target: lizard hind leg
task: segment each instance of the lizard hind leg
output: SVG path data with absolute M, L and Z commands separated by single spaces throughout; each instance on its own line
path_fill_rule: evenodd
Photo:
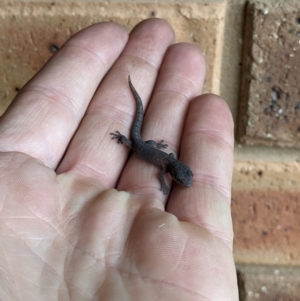
M 162 191 L 164 195 L 168 195 L 169 193 L 169 189 L 165 181 L 164 174 L 165 176 L 166 171 L 163 169 L 162 169 L 159 174 L 159 179 L 161 186 L 161 191 Z
M 132 142 L 126 138 L 127 137 L 123 135 L 118 131 L 114 132 L 116 133 L 111 133 L 109 134 L 113 137 L 110 139 L 114 140 L 118 140 L 117 141 L 118 144 L 122 143 L 120 144 L 125 144 L 127 146 L 131 148 L 132 146 Z

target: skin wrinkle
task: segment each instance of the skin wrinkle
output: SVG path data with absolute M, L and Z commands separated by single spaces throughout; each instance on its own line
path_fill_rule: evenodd
M 82 97 L 90 93 L 89 89 L 86 89 L 85 85 L 82 84 L 82 82 L 77 80 L 77 76 L 70 76 L 70 74 L 66 73 L 64 74 L 60 74 L 63 75 L 64 75 L 64 79 L 65 83 L 73 83 L 73 86 L 79 87 L 80 87 L 83 92 L 81 93 Z M 79 71 L 74 74 L 78 74 L 82 73 L 82 70 L 76 67 L 72 64 L 64 64 L 56 62 L 55 66 L 54 63 L 52 67 L 52 68 L 57 66 L 59 67 L 63 67 L 59 69 L 65 70 L 64 69 L 65 67 L 69 67 L 75 71 Z M 96 78 L 98 77 L 94 75 L 95 78 L 91 78 L 96 82 L 99 82 L 99 79 Z M 88 76 L 91 77 L 91 73 L 89 71 Z M 70 81 L 66 81 L 65 78 L 68 78 L 69 80 Z M 85 63 L 88 64 L 87 59 Z M 62 93 L 61 90 L 60 93 Z M 78 95 L 75 96 L 78 97 Z M 70 68 L 65 68 L 68 69 Z M 75 82 L 75 86 L 74 84 Z
M 167 89 L 158 89 L 160 90 L 155 90 L 155 94 L 159 92 L 167 92 L 171 94 L 175 94 L 176 96 L 178 95 L 183 96 L 186 101 L 188 102 L 190 98 L 191 97 L 189 97 L 185 94 L 180 92 L 180 91 L 171 90 Z M 181 100 L 180 102 L 182 102 Z
M 73 99 L 69 97 L 61 91 L 59 91 L 59 90 L 41 85 L 31 85 L 22 93 L 36 93 L 38 97 L 39 95 L 43 96 L 39 102 L 39 107 L 40 105 L 40 101 L 43 100 L 47 100 L 43 98 L 45 98 L 49 99 L 55 102 L 55 105 L 62 105 L 66 108 L 69 109 L 71 108 L 78 116 L 78 109 L 76 113 L 76 106 L 73 104 L 76 102 L 71 100 Z M 45 92 L 50 92 L 50 94 L 46 93 L 42 93 Z M 45 104 L 48 105 L 47 101 Z M 66 100 L 68 101 L 64 101 L 64 99 Z M 70 104 L 71 106 L 67 105 Z
M 11 154 L 13 155 L 9 155 L 8 156 L 9 152 L 3 152 L 1 153 L 5 155 L 5 161 L 3 158 L 0 162 L 0 168 L 4 170 L 6 172 L 10 172 L 11 170 L 12 169 L 7 166 L 11 165 L 9 164 L 14 162 L 13 157 L 17 154 L 13 153 Z M 0 173 L 0 177 L 1 179 L 1 175 L 2 175 L 6 177 L 5 173 Z
M 4 203 L 7 201 L 8 191 L 5 191 L 5 195 L 4 193 L 3 197 L 1 197 L 0 202 L 0 217 L 2 212 L 3 211 L 4 205 Z M 0 219 L 2 219 L 1 217 Z
M 96 115 L 107 117 L 111 120 L 111 124 L 118 124 L 125 128 L 129 129 L 132 123 L 133 110 L 132 112 L 122 110 L 118 107 L 113 107 L 109 105 L 103 105 L 95 108 L 98 110 L 89 110 L 89 112 L 87 112 L 86 116 L 98 116 Z M 123 95 L 126 97 L 129 95 Z M 101 112 L 101 114 L 98 113 Z M 126 116 L 126 118 L 123 117 Z
M 9 299 L 9 297 L 0 287 L 0 295 L 5 297 L 4 298 L 3 300 L 8 300 L 8 301 L 12 299 Z M 20 299 L 20 297 L 18 294 L 18 299 Z
M 68 299 L 66 300 L 71 300 L 70 288 L 69 287 L 70 285 L 66 279 L 65 275 L 66 275 L 65 271 L 64 270 L 63 276 L 63 280 L 59 285 L 59 289 L 57 293 L 59 295 L 61 295 L 61 290 L 65 290 L 63 291 L 66 292 L 67 296 Z M 61 283 L 63 283 L 63 287 L 61 287 Z M 57 300 L 62 300 L 58 298 L 58 297 L 57 295 Z
M 8 229 L 15 234 L 15 237 L 19 237 L 17 238 L 21 239 L 23 243 L 23 245 L 27 247 L 27 250 L 31 251 L 32 253 L 33 254 L 43 262 L 43 264 L 47 266 L 51 271 L 57 273 L 55 274 L 62 275 L 58 272 L 60 271 L 55 269 L 54 270 L 53 265 L 46 263 L 48 262 L 41 257 L 39 255 L 37 252 L 34 252 L 34 248 L 29 247 L 29 245 L 25 242 L 29 239 L 27 238 L 22 240 L 22 239 L 19 236 L 13 229 L 6 224 L 5 225 L 7 228 Z M 23 278 L 27 280 L 29 279 L 25 278 Z M 5 257 L 5 252 L 4 255 Z
M 110 112 L 113 108 L 114 110 L 116 109 L 121 112 L 123 113 L 127 113 L 126 112 L 125 110 L 120 110 L 120 107 L 112 106 L 111 107 L 111 102 L 105 102 L 104 104 L 101 102 L 97 102 L 93 103 L 93 110 L 90 110 L 85 113 L 86 116 L 93 115 L 95 111 L 97 113 L 101 112 L 102 114 L 102 109 L 104 109 L 108 108 Z M 120 101 L 120 102 L 124 102 L 125 106 L 123 107 L 127 108 L 127 101 L 123 100 L 124 99 L 131 98 L 131 95 L 129 90 L 122 89 L 121 91 L 115 91 L 113 92 L 118 92 L 118 94 L 113 94 L 113 96 L 121 100 Z M 111 92 L 110 90 L 109 96 L 111 96 Z
M 56 175 L 55 179 L 57 184 L 58 184 L 56 190 L 57 194 L 59 197 L 59 203 L 61 211 L 62 213 L 63 211 L 62 209 L 65 207 L 61 204 L 63 204 L 62 198 L 63 194 L 63 191 L 62 182 L 58 180 L 58 176 L 59 176 L 56 172 L 55 170 Z
M 77 251 L 77 242 L 76 244 L 76 248 L 72 249 L 71 253 L 69 250 L 65 253 L 65 260 L 63 261 L 62 272 L 62 279 L 64 280 L 63 284 L 64 282 L 67 288 L 68 285 L 68 280 L 67 282 L 66 278 L 68 274 L 67 271 L 72 264 L 72 260 L 67 260 L 68 257 L 73 259 L 75 251 Z
M 69 237 L 73 235 L 75 233 L 76 235 L 72 236 L 75 237 L 77 236 L 76 229 L 72 230 L 74 231 L 68 231 L 68 233 L 61 232 L 63 233 L 62 235 L 60 232 L 56 231 L 63 239 L 65 241 L 69 243 L 67 244 L 73 247 L 77 247 L 79 237 L 78 236 L 76 242 L 74 239 L 74 243 L 71 243 Z M 73 213 L 73 215 L 69 217 L 68 218 L 67 220 L 63 219 L 60 220 L 62 221 L 59 226 L 65 226 L 69 224 L 74 220 L 76 219 L 77 215 L 77 213 Z M 66 230 L 69 227 L 65 227 Z M 90 198 L 93 199 L 93 197 Z M 55 227 L 54 229 L 56 230 Z
M 91 129 L 86 135 L 85 137 L 88 138 L 85 140 L 88 140 L 91 136 L 92 138 L 93 133 L 92 132 L 96 127 L 97 126 L 99 121 L 96 122 L 90 127 Z M 89 147 L 88 150 L 91 151 L 91 147 Z
M 134 59 L 136 59 L 142 62 L 146 63 L 146 65 L 152 67 L 157 75 L 158 71 L 158 67 L 160 66 L 156 66 L 150 61 L 149 61 L 142 57 L 135 55 L 130 55 L 125 53 L 120 56 L 120 58 L 130 58 L 134 60 L 131 61 L 135 61 Z M 143 68 L 146 70 L 146 69 L 145 65 Z M 139 62 L 135 64 L 140 64 L 140 62 Z
M 41 102 L 41 100 L 37 101 L 35 100 L 40 98 L 36 95 L 34 98 L 35 106 L 29 106 L 34 113 L 35 116 L 41 116 L 41 112 L 45 113 L 45 108 L 47 108 L 48 104 L 45 98 L 41 97 L 41 99 L 45 101 Z M 44 153 L 44 162 L 49 166 L 53 166 L 54 163 L 56 163 L 55 157 L 53 157 L 53 153 L 56 153 L 53 151 L 45 150 Z M 8 133 L 8 132 L 4 130 L 4 134 L 3 141 L 5 136 L 8 141 L 5 145 L 2 140 L 1 146 L 0 149 L 2 152 L 9 151 L 14 151 L 9 145 L 10 135 L 14 134 L 16 133 Z M 31 135 L 31 133 L 21 133 L 23 134 L 19 137 L 17 141 L 21 141 L 21 143 L 26 145 L 26 139 L 24 139 L 24 135 Z M 30 153 L 27 152 L 27 148 L 26 147 L 23 153 L 37 158 L 37 160 L 41 160 L 41 159 L 37 157 L 35 153 Z M 40 145 L 41 146 L 40 142 L 36 141 L 36 144 L 35 149 L 39 149 Z M 35 118 L 35 122 L 39 121 L 39 120 L 38 121 L 39 117 Z M 63 104 L 64 106 L 64 102 L 58 102 L 58 104 Z M 51 100 L 56 100 L 54 96 Z M 41 128 L 37 130 L 37 132 L 42 129 Z M 34 91 L 27 91 L 31 93 Z M 15 131 L 14 127 L 12 130 Z M 18 136 L 14 137 L 17 139 Z M 8 145 L 5 149 L 6 144 Z M 38 96 L 39 92 L 37 92 Z M 18 135 L 18 131 L 16 134 Z M 45 125 L 47 125 L 46 122 Z M 62 139 L 64 139 L 63 136 Z
M 199 89 L 199 84 L 195 84 L 192 80 L 187 77 L 184 77 L 178 74 L 171 73 L 173 74 L 171 75 L 175 78 L 183 79 L 184 80 L 192 84 L 196 91 L 197 90 Z M 193 89 L 191 88 L 190 90 L 192 91 Z M 190 97 L 185 96 L 188 98 Z
M 73 165 L 75 165 L 75 167 L 71 167 L 70 166 L 69 171 L 72 171 L 72 173 L 77 174 L 81 176 L 85 176 L 89 178 L 97 180 L 102 179 L 100 180 L 104 182 L 101 183 L 101 187 L 103 184 L 103 188 L 100 190 L 104 190 L 110 187 L 112 187 L 112 183 L 108 180 L 109 178 L 107 173 L 106 173 L 102 170 L 96 170 L 93 165 L 88 165 L 82 163 L 84 162 L 77 162 Z M 92 170 L 94 176 L 90 175 L 92 174 L 88 172 Z M 100 175 L 102 175 L 105 177 L 100 177 Z M 87 172 L 86 172 L 86 170 L 89 171 Z
M 224 232 L 220 231 L 216 231 L 208 229 L 209 230 L 210 230 L 212 234 L 216 236 L 216 237 L 220 239 L 221 242 L 225 244 L 225 245 L 230 251 L 231 253 L 233 249 L 232 245 L 233 239 L 233 232 L 231 236 L 232 237 L 227 238 L 228 235 L 223 235 L 226 234 L 224 230 Z
M 106 257 L 111 256 L 111 254 L 107 254 L 105 253 L 102 257 L 96 256 L 94 252 L 89 252 L 82 249 L 77 246 L 75 250 L 80 252 L 92 259 L 94 259 L 94 263 L 90 263 L 90 265 L 85 265 L 85 267 L 80 269 L 80 271 L 83 271 L 87 269 L 96 265 L 101 264 L 103 268 L 107 268 L 114 271 L 119 271 L 119 269 L 112 264 L 107 263 L 106 258 Z M 69 273 L 65 271 L 69 268 L 67 267 L 63 269 L 64 271 L 63 275 L 67 275 Z M 122 254 L 122 252 L 119 252 L 115 254 Z M 74 286 L 78 288 L 78 290 L 82 290 L 78 287 L 76 286 Z M 67 284 L 68 283 L 65 279 L 65 283 Z M 73 255 L 70 256 L 73 257 Z M 99 287 L 101 287 L 100 284 Z
M 93 252 L 88 252 L 77 247 L 76 248 L 76 249 L 89 256 L 94 259 L 96 263 L 101 263 L 105 266 L 103 267 L 108 267 L 112 269 L 113 270 L 118 270 L 115 266 L 106 262 L 106 259 L 107 257 L 112 255 L 112 253 L 106 254 L 106 252 L 103 253 L 105 253 L 104 255 L 100 257 L 95 255 L 95 253 Z M 114 256 L 116 256 L 116 254 L 120 255 L 119 258 L 120 258 L 123 253 L 120 250 L 119 252 L 115 252 Z M 107 239 L 110 240 L 111 238 Z M 106 248 L 108 248 L 107 246 Z
M 161 288 L 158 294 L 158 296 L 152 301 L 162 300 L 160 299 L 161 297 L 160 296 L 163 289 Z
M 35 159 L 30 156 L 27 155 L 22 153 L 22 158 L 24 158 L 26 159 L 21 161 L 23 162 L 18 163 L 18 168 L 13 168 L 9 170 L 11 177 L 9 178 L 13 181 L 15 181 L 17 179 L 19 179 L 18 175 L 20 172 L 22 168 L 22 171 L 24 167 L 25 167 L 33 161 L 35 161 Z M 11 159 L 11 160 L 14 164 L 14 157 L 17 157 L 16 161 L 17 159 L 19 162 L 18 157 L 19 153 L 13 152 L 9 152 L 12 154 Z M 42 161 L 36 160 L 37 162 L 41 162 Z
M 0 200 L 0 217 L 2 212 L 4 205 L 8 195 L 8 191 L 6 190 L 4 190 L 5 191 L 5 195 Z M 13 157 L 15 156 L 8 156 L 9 160 L 9 162 L 6 162 L 4 166 L 1 166 L 1 170 L 2 169 L 9 174 L 10 173 L 12 169 L 8 169 L 7 167 L 9 164 L 9 163 L 13 161 Z M 6 178 L 4 179 L 7 179 L 8 178 L 6 174 L 3 172 L 4 173 L 0 173 L 0 179 Z M 7 184 L 10 184 L 11 182 L 10 180 Z M 1 191 L 3 194 L 3 190 L 1 190 Z M 3 175 L 1 178 L 1 174 Z M 7 186 L 9 185 L 5 185 Z
M 198 224 L 197 225 L 210 232 L 212 236 L 213 236 L 219 239 L 226 247 L 226 248 L 232 252 L 233 248 L 232 241 L 233 243 L 233 233 L 232 231 L 229 237 L 226 232 L 227 231 L 221 231 L 219 227 L 217 227 L 214 225 L 202 222 L 198 222 Z M 192 219 L 195 218 L 195 217 L 199 219 L 199 215 L 195 214 L 193 217 L 191 214 L 190 218 Z M 188 222 L 187 219 L 186 222 Z
M 87 291 L 74 284 L 70 285 L 73 287 L 69 288 L 68 287 L 68 291 L 72 291 L 74 290 L 74 286 L 79 292 L 80 290 L 81 294 L 82 295 L 89 298 L 89 299 L 93 298 L 95 294 L 93 295 L 86 292 Z M 71 293 L 69 293 L 69 296 L 71 296 Z M 68 284 L 67 280 L 66 283 L 67 284 Z M 72 298 L 69 299 L 72 300 Z
M 203 129 L 204 130 L 190 131 L 184 135 L 186 140 L 189 136 L 194 135 L 198 136 L 198 134 L 204 134 L 204 136 L 215 138 L 217 138 L 222 141 L 225 142 L 226 146 L 229 147 L 229 150 L 233 150 L 233 147 L 230 142 L 221 135 L 216 135 L 213 133 L 219 133 L 222 131 L 220 130 L 218 131 Z
M 233 237 L 233 233 L 230 233 L 230 236 L 226 231 L 222 231 L 221 232 L 220 227 L 206 223 L 202 222 L 198 222 L 198 224 L 197 225 L 210 232 L 211 234 L 212 235 L 217 238 L 223 243 L 224 243 L 229 250 L 232 251 L 233 247 L 232 248 Z M 199 215 L 195 214 L 196 215 L 190 217 L 191 219 L 196 217 L 197 218 L 199 219 Z M 188 220 L 184 220 L 187 221 L 188 223 Z
M 194 174 L 195 179 L 195 183 L 198 182 L 198 183 L 206 185 L 211 186 L 217 189 L 217 190 L 225 199 L 230 205 L 231 201 L 231 189 L 226 189 L 227 185 L 226 184 L 222 184 L 223 180 L 222 178 L 210 174 L 198 173 L 196 174 Z M 221 180 L 221 183 L 218 183 L 220 182 L 215 180 Z
M 27 289 L 23 290 L 22 295 L 24 294 L 24 290 L 26 294 L 27 292 L 27 295 L 30 295 L 32 299 L 30 300 L 33 300 L 33 298 L 38 301 L 38 299 L 33 297 L 36 297 L 32 295 L 34 294 L 32 294 L 28 291 L 30 290 L 25 290 Z M 23 278 L 26 280 L 29 280 L 25 278 Z
M 74 246 L 76 245 L 72 245 L 68 240 L 66 240 L 64 235 L 57 230 L 51 223 L 44 219 L 43 218 L 43 223 L 44 222 L 53 229 L 54 229 L 57 234 L 65 241 L 68 242 L 69 245 Z M 31 218 L 32 220 L 37 219 L 42 220 L 42 219 L 35 214 L 27 207 L 26 207 L 29 212 L 33 215 L 33 217 L 29 217 L 25 218 L 23 216 L 22 220 Z M 8 229 L 14 233 L 16 237 L 20 235 L 22 232 L 18 232 L 18 233 L 6 224 L 5 225 L 7 228 Z M 24 246 L 25 245 L 27 246 L 29 250 L 31 250 L 33 254 L 35 254 L 34 249 L 35 248 L 30 248 L 28 244 L 27 245 L 23 239 Z M 36 241 L 36 239 L 31 237 L 31 238 L 26 237 L 26 240 L 29 240 Z M 18 217 L 19 219 L 21 218 L 19 217 Z M 52 237 L 54 237 L 53 235 Z M 50 239 L 49 237 L 48 239 Z M 4 223 L 3 224 L 4 226 Z
M 1 275 L 3 275 L 3 273 L 6 275 L 10 274 L 8 275 L 12 276 L 10 275 L 16 275 L 13 272 L 14 269 L 11 268 L 10 261 L 7 259 L 6 254 L 5 252 L 0 252 L 2 253 L 0 254 L 4 256 L 4 258 L 1 256 L 1 260 L 2 258 L 6 261 L 5 262 L 8 266 L 8 271 L 3 269 L 2 270 L 0 266 Z M 15 283 L 17 283 L 15 279 L 14 278 Z
M 67 240 L 66 240 L 64 235 L 58 231 L 57 227 L 54 227 L 52 223 L 51 223 L 45 219 L 41 219 L 43 218 L 39 216 L 37 216 L 27 205 L 26 208 L 32 215 L 33 216 L 32 219 L 39 219 L 46 223 L 48 225 L 53 229 L 54 229 L 57 234 L 67 242 L 68 242 L 69 245 L 74 246 L 75 246 L 75 244 L 73 245 Z M 14 233 L 16 234 L 16 232 L 6 224 L 4 225 Z M 29 246 L 23 241 L 26 246 L 35 254 L 38 255 L 32 251 L 34 250 L 30 248 L 29 247 Z M 24 163 L 23 161 L 23 165 L 25 165 L 28 160 L 30 160 L 29 158 L 27 161 L 26 159 Z M 22 204 L 24 205 L 24 201 Z
M 29 82 L 28 86 L 25 87 L 24 90 L 22 88 L 20 92 L 29 90 L 30 93 L 31 87 L 36 87 L 40 88 L 39 90 L 43 91 L 43 89 L 49 90 L 50 92 L 54 91 L 60 95 L 63 95 L 65 99 L 70 100 L 72 99 L 62 92 L 63 89 L 59 90 L 52 87 L 48 84 L 48 85 L 37 84 L 33 84 Z M 70 73 L 63 73 L 63 71 L 60 71 L 61 75 L 63 75 L 64 79 L 64 83 L 72 83 L 74 82 L 78 84 L 76 85 L 72 85 L 77 87 L 78 86 L 83 87 L 81 83 L 82 82 L 77 81 L 77 78 L 74 76 L 70 76 Z M 69 69 L 71 69 L 69 67 L 78 71 L 79 74 L 82 71 L 71 64 L 68 64 L 64 63 L 64 64 L 56 62 L 54 66 L 54 64 L 52 64 L 52 68 L 57 67 L 62 70 Z M 85 90 L 82 93 L 82 95 L 87 95 L 85 94 L 89 91 Z M 69 101 L 72 105 L 73 108 L 74 106 L 74 101 Z M 68 82 L 66 79 L 67 77 L 69 80 Z M 41 93 L 42 95 L 42 92 L 38 92 Z
M 82 46 L 82 45 L 73 44 L 69 42 L 64 45 L 64 48 L 69 48 L 67 47 L 73 48 L 71 47 L 82 49 L 86 51 L 87 53 L 92 54 L 93 57 L 96 57 L 103 67 L 103 69 L 106 69 L 106 65 L 103 60 L 99 55 L 97 52 L 94 52 L 87 48 Z M 85 57 L 85 55 L 82 56 Z
M 164 196 L 161 192 L 160 188 L 159 181 L 155 181 L 156 184 L 152 185 L 149 180 L 148 182 L 143 185 L 138 185 L 135 183 L 129 187 L 128 186 L 128 191 L 129 191 L 136 195 L 143 196 L 155 195 L 155 199 L 159 199 L 162 200 L 164 199 L 163 195 Z M 138 159 L 142 162 L 148 165 L 148 168 L 152 168 L 153 166 L 153 170 L 158 168 L 147 162 L 139 158 Z M 157 187 L 157 189 L 153 190 L 153 187 Z M 168 178 L 168 184 L 170 185 L 169 180 Z M 156 178 L 157 178 L 156 174 L 155 177 Z
M 129 191 L 133 194 L 139 196 L 144 196 L 153 198 L 154 195 L 156 197 L 154 198 L 160 201 L 160 204 L 162 204 L 164 199 L 164 195 L 161 193 L 159 185 L 157 185 L 157 188 L 154 192 L 152 188 L 156 186 L 150 185 L 138 185 L 134 184 L 129 187 L 128 190 Z M 162 209 L 164 208 L 158 207 Z
M 103 186 L 103 190 L 113 186 L 113 182 L 112 184 L 108 179 L 109 179 L 109 175 L 102 170 L 104 169 L 95 169 L 93 164 L 82 164 L 85 162 L 81 160 L 75 160 L 73 165 L 75 165 L 75 169 L 74 166 L 69 166 L 68 171 L 71 171 L 82 176 L 87 176 L 90 178 L 98 179 L 99 180 L 101 174 L 105 176 L 101 178 Z M 98 122 L 97 122 L 90 126 L 91 129 L 86 136 L 86 140 L 87 139 L 92 135 L 93 129 L 97 127 Z M 88 156 L 86 155 L 92 153 L 93 153 L 93 148 L 94 147 L 90 146 L 88 148 L 84 147 L 88 151 L 84 153 L 84 157 Z M 86 170 L 92 171 L 95 176 L 95 177 L 91 176 L 91 174 L 83 172 L 83 171 L 87 171 Z M 105 135 L 103 137 L 104 140 L 108 135 Z M 96 143 L 99 144 L 99 141 Z M 80 157 L 77 158 L 80 159 Z
M 167 280 L 160 280 L 150 277 L 139 275 L 118 269 L 119 272 L 123 275 L 131 277 L 139 278 L 149 281 L 150 283 L 159 284 L 165 284 L 165 285 L 177 288 L 183 289 L 187 292 L 197 296 L 202 296 L 202 294 L 194 290 L 189 289 L 178 284 L 166 281 Z
M 144 280 L 150 280 L 151 282 L 158 283 L 162 283 L 171 284 L 170 282 L 164 281 L 159 280 L 151 277 L 146 277 L 141 275 L 137 273 L 129 272 L 118 268 L 113 265 L 106 263 L 107 262 L 100 259 L 102 259 L 106 257 L 106 256 L 101 258 L 97 257 L 93 257 L 93 258 L 102 263 L 104 263 L 105 268 L 118 272 L 123 275 L 125 275 L 131 277 L 140 278 Z M 122 253 L 123 252 L 119 253 L 122 254 Z M 177 285 L 172 285 L 175 286 Z M 179 285 L 178 287 L 180 287 Z
M 184 288 L 187 291 L 195 293 L 198 295 L 198 293 L 193 291 L 194 290 L 188 290 L 182 286 L 179 285 L 171 282 L 165 281 L 160 279 L 160 280 L 151 277 L 147 277 L 133 273 L 126 272 L 120 269 L 117 270 L 123 274 L 136 277 L 139 277 L 144 280 L 150 280 L 151 283 L 162 283 L 170 285 L 174 287 Z M 179 257 L 180 258 L 182 258 L 187 244 L 188 238 L 188 236 L 186 236 L 185 243 L 182 249 L 181 253 Z M 177 268 L 180 264 L 180 259 L 179 259 L 175 267 L 173 267 L 173 271 L 175 272 Z M 172 272 L 170 272 L 168 273 L 172 274 Z
M 180 263 L 183 257 L 183 255 L 185 252 L 185 251 L 187 244 L 188 240 L 188 236 L 186 236 L 185 239 L 184 245 L 181 250 L 181 253 L 176 264 L 176 266 L 174 266 L 173 271 L 174 272 L 176 272 L 177 269 L 180 265 Z
M 229 237 L 226 232 L 227 231 L 220 231 L 223 229 L 212 224 L 201 222 L 199 220 L 198 226 L 208 231 L 212 234 L 212 236 L 219 238 L 222 243 L 225 243 L 226 247 L 230 249 L 228 250 L 232 250 L 233 232 L 229 233 L 232 235 Z M 200 216 L 195 214 L 194 217 L 196 217 Z M 193 216 L 191 216 L 192 217 L 193 219 Z M 228 237 L 230 238 L 226 238 L 227 237 Z M 227 235 L 224 235 L 225 234 Z
M 34 97 L 36 96 L 34 95 L 29 98 L 24 97 L 22 100 L 31 110 L 27 113 L 30 114 L 33 112 L 37 112 L 35 111 L 39 110 L 39 113 L 43 111 L 46 106 L 47 103 L 43 102 L 42 104 L 41 101 L 38 97 Z M 26 95 L 28 91 L 29 93 L 36 92 L 37 94 L 38 96 L 40 95 L 48 97 L 46 96 L 48 95 L 41 93 L 42 89 L 41 88 L 39 92 L 38 89 L 35 91 L 34 89 L 30 91 L 28 88 L 25 88 L 21 89 L 17 96 L 18 98 L 22 98 L 23 93 L 24 94 Z M 32 106 L 32 103 L 34 103 L 34 107 L 30 107 Z
M 101 191 L 105 191 L 103 190 L 108 189 L 112 186 L 108 180 L 107 181 L 108 177 L 107 174 L 102 171 L 98 170 L 96 170 L 92 167 L 87 165 L 83 165 L 82 163 L 76 163 L 76 166 L 71 168 L 72 173 L 77 174 L 81 176 L 85 176 L 91 179 L 97 180 L 101 179 L 101 181 L 104 181 L 100 184 L 99 189 Z M 90 175 L 92 174 L 83 172 L 84 171 L 79 169 L 83 167 L 85 170 L 92 171 L 95 175 L 96 176 L 92 176 Z M 100 177 L 100 175 L 104 175 L 104 177 Z M 101 185 L 101 190 L 100 188 Z
M 41 90 L 45 89 L 51 92 L 55 92 L 54 96 L 57 94 L 59 99 L 64 99 L 68 100 L 68 103 L 71 104 L 74 112 L 77 111 L 76 114 L 78 116 L 82 115 L 82 112 L 80 115 L 78 109 L 76 111 L 76 106 L 74 105 L 75 101 L 71 98 L 65 95 L 63 92 L 56 89 L 44 86 L 44 88 L 42 85 L 38 86 L 34 86 L 29 84 L 28 88 L 29 87 L 36 87 L 40 88 L 36 90 Z M 103 61 L 98 54 L 93 52 L 88 49 L 78 45 L 70 44 L 66 44 L 63 48 L 74 47 L 82 49 L 83 49 L 90 54 L 91 54 L 98 59 L 104 67 L 105 69 L 105 65 Z M 40 94 L 45 96 L 53 100 L 56 100 L 56 97 L 50 97 L 48 95 L 44 94 L 39 91 Z M 64 105 L 69 108 L 64 101 L 60 101 L 57 103 L 61 103 Z M 71 77 L 72 81 L 77 81 L 77 79 L 73 77 Z M 71 67 L 70 66 L 74 69 L 75 67 L 72 65 L 66 65 L 67 67 Z M 61 64 L 57 64 L 55 65 L 64 67 L 66 66 Z M 23 93 L 27 90 L 29 91 L 27 92 L 31 92 L 31 89 L 27 88 L 26 89 Z M 84 91 L 84 88 L 82 94 L 85 95 L 87 91 Z M 83 87 L 80 83 L 81 82 L 78 82 L 78 86 Z M 65 96 L 62 98 L 59 96 L 61 95 Z M 78 71 L 80 72 L 79 68 Z M 64 70 L 64 68 L 61 69 Z M 68 76 L 68 74 L 65 75 Z
M 9 115 L 7 117 L 4 113 L 4 118 L 8 119 L 7 125 L 5 127 L 5 124 L 1 130 L 4 134 L 4 137 L 1 137 L 1 145 L 4 145 L 3 140 L 4 142 L 4 138 L 8 139 L 10 138 L 9 136 L 16 133 L 18 134 L 18 130 L 20 125 L 22 124 L 24 120 L 23 121 L 24 116 L 22 116 L 16 119 L 15 117 L 11 118 Z M 35 100 L 34 101 L 35 105 L 33 106 L 31 102 L 29 107 L 31 111 L 26 112 L 27 114 L 28 115 L 34 112 L 34 116 L 37 116 L 37 113 L 41 112 L 45 106 L 47 104 L 43 103 L 41 108 L 39 107 L 40 103 Z M 4 149 L 0 152 L 11 152 L 11 148 L 9 147 L 5 148 L 0 146 L 0 149 Z M 16 126 L 12 127 L 10 124 L 12 118 L 13 120 Z M 23 100 L 21 101 L 28 103 L 28 102 L 33 99 L 25 99 L 25 101 Z M 3 136 L 3 135 L 0 131 L 0 135 Z M 1 118 L 0 121 L 1 123 Z M 16 130 L 17 127 L 17 132 Z

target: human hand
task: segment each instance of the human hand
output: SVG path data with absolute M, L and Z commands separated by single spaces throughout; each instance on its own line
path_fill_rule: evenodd
M 237 286 L 232 251 L 233 234 L 230 212 L 230 199 L 233 153 L 233 125 L 230 112 L 225 102 L 215 95 L 200 95 L 205 75 L 204 58 L 196 47 L 186 44 L 174 44 L 174 34 L 169 25 L 162 20 L 152 19 L 141 23 L 128 35 L 122 27 L 113 23 L 100 23 L 82 31 L 73 37 L 55 54 L 38 74 L 21 90 L 13 103 L 0 120 L 0 300 L 216 300 L 237 300 Z M 132 122 L 135 106 L 127 81 L 129 74 L 147 109 L 143 126 L 143 139 L 164 139 L 169 145 L 168 152 L 180 153 L 180 159 L 191 167 L 194 175 L 192 188 L 183 188 L 174 183 L 168 199 L 159 189 L 158 169 L 133 155 L 127 162 L 129 149 L 112 141 L 109 133 L 118 130 L 127 135 Z

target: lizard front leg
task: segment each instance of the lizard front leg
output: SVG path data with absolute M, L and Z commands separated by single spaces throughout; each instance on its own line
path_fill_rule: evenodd
M 162 143 L 165 141 L 163 140 L 159 141 L 161 142 L 156 142 L 153 140 L 149 140 L 144 142 L 147 143 L 149 145 L 158 149 L 164 149 L 168 147 L 168 144 Z

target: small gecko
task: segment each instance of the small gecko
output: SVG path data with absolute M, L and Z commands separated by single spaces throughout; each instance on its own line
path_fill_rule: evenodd
M 131 140 L 128 139 L 118 131 L 109 134 L 112 135 L 112 139 L 116 139 L 118 143 L 124 144 L 132 149 L 134 153 L 138 155 L 141 158 L 161 168 L 159 175 L 162 193 L 166 196 L 169 192 L 169 189 L 165 181 L 164 176 L 168 172 L 176 182 L 186 187 L 190 187 L 192 183 L 193 174 L 189 167 L 180 161 L 176 159 L 173 153 L 168 154 L 160 150 L 161 149 L 167 148 L 168 145 L 163 143 L 165 141 L 163 140 L 157 143 L 153 140 L 143 141 L 141 137 L 141 130 L 143 122 L 143 105 L 140 97 L 133 85 L 129 75 L 128 78 L 129 86 L 136 102 L 136 111 L 130 132 Z

